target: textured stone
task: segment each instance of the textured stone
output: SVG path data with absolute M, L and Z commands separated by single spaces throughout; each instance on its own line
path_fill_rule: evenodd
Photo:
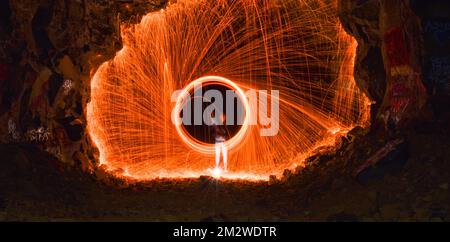
M 67 164 L 73 163 L 73 150 L 83 144 L 82 157 L 86 157 L 95 165 L 94 157 L 95 149 L 85 134 L 86 123 L 83 110 L 89 100 L 90 80 L 91 73 L 103 62 L 113 57 L 121 47 L 120 26 L 122 22 L 132 23 L 138 22 L 143 15 L 166 6 L 167 0 L 146 1 L 142 0 L 120 1 L 95 0 L 89 1 L 60 1 L 41 0 L 37 1 L 2 1 L 0 22 L 11 29 L 0 28 L 2 47 L 0 51 L 0 97 L 2 97 L 0 108 L 0 126 L 6 127 L 9 119 L 19 120 L 17 130 L 25 132 L 42 127 L 48 128 L 52 138 L 37 145 L 53 154 Z M 20 117 L 9 117 L 7 112 L 18 114 Z M 6 143 L 11 137 L 1 135 Z
M 360 87 L 372 100 L 376 102 L 375 110 L 383 98 L 386 85 L 385 82 L 384 68 L 380 50 L 381 44 L 379 25 L 379 20 L 380 4 L 378 0 L 353 1 L 349 0 L 341 0 L 339 3 L 339 15 L 343 25 L 347 32 L 354 36 L 358 42 L 358 46 L 355 67 L 355 78 L 357 83 Z

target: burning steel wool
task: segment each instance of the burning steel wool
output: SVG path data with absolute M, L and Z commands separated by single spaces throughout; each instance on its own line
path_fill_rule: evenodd
M 300 166 L 313 150 L 324 145 L 332 145 L 337 137 L 357 125 L 366 125 L 369 113 L 369 100 L 356 86 L 353 75 L 356 41 L 344 31 L 337 16 L 337 0 L 180 0 L 159 12 L 149 13 L 138 25 L 124 25 L 122 33 L 124 47 L 112 60 L 100 66 L 91 80 L 91 101 L 88 105 L 87 115 L 89 134 L 100 152 L 100 164 L 116 175 L 139 179 L 197 177 L 201 175 L 212 175 L 235 179 L 268 179 L 269 175 L 280 175 L 283 170 Z M 214 142 L 210 141 L 209 128 L 203 123 L 191 126 L 172 121 L 180 116 L 186 100 L 174 97 L 178 89 L 190 94 L 194 93 L 193 85 L 199 82 L 208 85 L 210 90 L 235 91 L 242 104 L 244 117 L 239 125 L 232 123 L 222 141 L 227 153 L 226 160 L 229 172 L 223 174 L 215 167 L 216 151 Z M 267 116 L 279 125 L 274 135 L 261 135 L 261 131 L 270 128 L 274 123 L 261 122 L 260 109 L 269 110 Z M 278 110 L 272 109 L 274 100 L 278 102 Z M 257 95 L 258 99 L 252 99 L 250 93 Z M 202 112 L 209 107 L 199 106 Z M 266 94 L 267 102 L 260 98 Z

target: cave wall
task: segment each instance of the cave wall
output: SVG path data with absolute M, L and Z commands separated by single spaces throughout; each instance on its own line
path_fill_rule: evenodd
M 440 116 L 449 110 L 450 100 L 450 12 L 450 1 L 442 0 L 434 0 L 430 1 L 420 0 L 411 0 L 411 7 L 414 12 L 420 19 L 420 25 L 422 32 L 421 62 L 423 70 L 423 81 L 428 93 L 430 107 L 436 116 Z
M 356 81 L 374 103 L 372 107 L 372 130 L 383 126 L 382 130 L 388 135 L 407 131 L 424 120 L 433 120 L 435 115 L 445 113 L 448 109 L 450 74 L 449 50 L 450 34 L 450 2 L 441 0 L 341 0 L 339 4 L 339 15 L 346 30 L 358 40 L 358 47 L 355 68 L 355 75 Z
M 103 62 L 112 58 L 121 47 L 120 30 L 120 23 L 135 23 L 146 13 L 163 8 L 167 2 L 166 0 L 122 0 L 118 1 L 100 0 L 65 0 L 13 1 L 1 1 L 0 36 L 0 142 L 25 146 L 36 146 L 51 153 L 60 160 L 72 166 L 80 167 L 84 170 L 93 170 L 97 151 L 92 146 L 86 130 L 85 107 L 89 100 L 90 82 L 91 73 Z
M 85 106 L 89 99 L 89 83 L 91 74 L 99 64 L 111 58 L 121 46 L 120 33 L 120 23 L 137 22 L 143 14 L 164 7 L 168 0 L 122 0 L 118 1 L 98 0 L 63 0 L 16 1 L 10 0 L 0 2 L 0 142 L 28 146 L 36 146 L 47 151 L 66 163 L 90 171 L 94 169 L 97 153 L 86 134 Z M 450 31 L 450 11 L 443 11 L 441 6 L 449 5 L 445 1 L 395 0 L 340 0 L 339 5 L 339 15 L 346 30 L 359 41 L 355 69 L 355 76 L 359 86 L 373 101 L 372 118 L 374 127 L 382 126 L 384 131 L 402 129 L 401 125 L 430 115 L 428 110 L 438 113 L 444 109 L 449 93 L 450 53 L 443 52 L 435 46 L 448 47 Z

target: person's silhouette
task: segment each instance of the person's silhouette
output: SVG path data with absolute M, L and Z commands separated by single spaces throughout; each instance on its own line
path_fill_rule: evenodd
M 226 138 L 227 136 L 227 132 L 225 126 L 225 120 L 224 116 L 221 116 L 221 119 L 222 123 L 221 124 L 217 118 L 213 118 L 212 121 L 212 129 L 215 140 L 215 148 L 216 156 L 215 154 L 216 169 L 219 169 L 220 165 L 220 160 L 221 152 L 223 157 L 224 171 L 226 172 L 228 171 L 227 162 L 227 148 L 225 145 Z

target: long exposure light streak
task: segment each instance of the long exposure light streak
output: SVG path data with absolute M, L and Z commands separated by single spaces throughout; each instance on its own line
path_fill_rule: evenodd
M 244 92 L 233 82 L 227 79 L 221 77 L 215 76 L 207 76 L 198 79 L 188 84 L 182 91 L 185 93 L 189 93 L 190 90 L 194 90 L 195 86 L 200 86 L 204 85 L 209 82 L 217 83 L 228 86 L 232 88 L 237 92 L 239 98 L 243 100 L 244 111 L 246 109 L 244 120 L 242 127 L 237 134 L 227 141 L 226 145 L 228 149 L 232 149 L 240 144 L 244 139 L 246 134 L 249 127 L 250 115 L 250 109 L 248 101 L 246 96 Z M 201 153 L 211 155 L 215 153 L 215 149 L 214 145 L 209 145 L 202 142 L 197 142 L 186 134 L 186 131 L 184 131 L 181 124 L 177 124 L 177 122 L 174 122 L 175 117 L 173 117 L 172 121 L 179 136 L 189 147 Z M 182 94 L 175 104 L 174 110 L 172 115 L 180 114 L 182 108 L 185 103 Z
M 353 74 L 357 42 L 343 30 L 337 15 L 337 0 L 179 0 L 163 10 L 146 15 L 138 25 L 122 25 L 123 49 L 119 51 L 113 59 L 101 65 L 91 79 L 91 99 L 87 109 L 88 131 L 100 154 L 100 164 L 116 175 L 139 179 L 198 177 L 202 175 L 209 175 L 214 167 L 214 156 L 188 145 L 190 141 L 185 138 L 171 121 L 171 113 L 176 104 L 171 101 L 172 92 L 183 89 L 199 78 L 210 76 L 218 76 L 230 81 L 240 90 L 279 90 L 280 107 L 279 112 L 279 134 L 272 137 L 264 137 L 259 134 L 262 125 L 248 126 L 242 136 L 234 137 L 228 156 L 229 173 L 223 176 L 227 178 L 252 179 L 268 179 L 269 175 L 279 175 L 286 169 L 301 165 L 314 149 L 324 145 L 333 145 L 336 137 L 357 125 L 366 125 L 369 115 L 369 99 L 357 88 Z

